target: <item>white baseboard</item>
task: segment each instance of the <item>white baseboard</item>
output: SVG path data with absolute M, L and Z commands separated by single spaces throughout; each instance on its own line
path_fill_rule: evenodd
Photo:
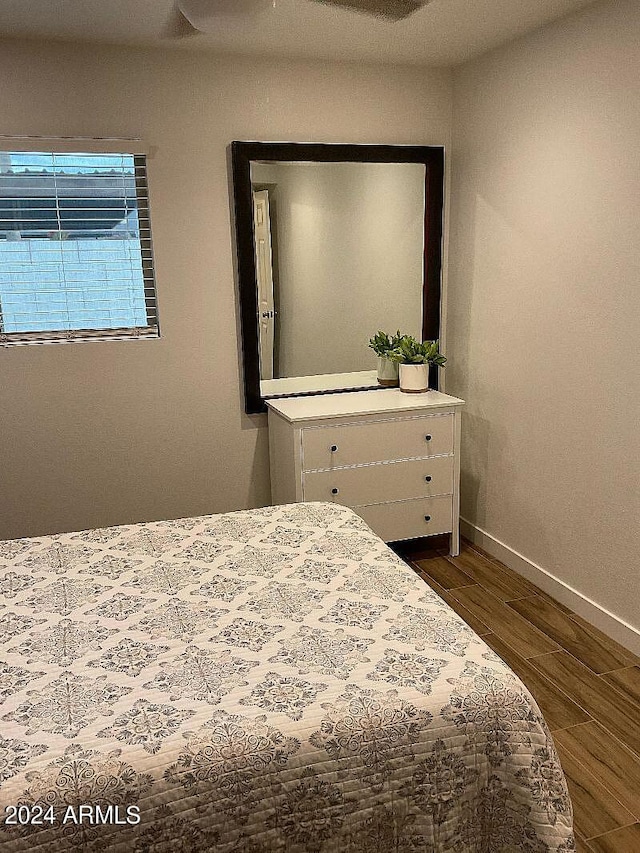
M 492 556 L 539 587 L 635 654 L 640 654 L 640 630 L 625 621 L 513 549 L 484 530 L 461 517 L 460 522 L 461 534 Z

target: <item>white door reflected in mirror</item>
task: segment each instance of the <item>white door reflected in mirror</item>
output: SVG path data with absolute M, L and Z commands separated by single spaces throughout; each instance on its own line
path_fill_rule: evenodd
M 269 190 L 253 191 L 254 237 L 258 299 L 258 314 L 260 369 L 261 379 L 269 380 L 274 378 L 274 350 L 275 328 L 274 283 L 272 253 Z

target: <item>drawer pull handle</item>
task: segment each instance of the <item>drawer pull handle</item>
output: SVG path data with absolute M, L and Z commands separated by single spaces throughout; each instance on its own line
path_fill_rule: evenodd
M 425 434 L 425 439 L 427 442 L 432 440 L 432 436 L 431 434 L 427 434 L 426 436 Z
M 334 488 L 331 489 L 331 493 L 334 495 L 336 495 L 339 493 L 339 489 L 334 487 Z
M 338 450 L 338 446 L 334 444 L 330 446 L 330 450 L 331 452 L 335 452 Z
M 427 482 L 431 482 L 432 480 L 432 476 L 430 475 L 426 475 L 425 477 L 425 481 Z
M 429 522 L 431 520 L 431 516 L 429 515 L 425 515 L 424 518 L 426 522 Z

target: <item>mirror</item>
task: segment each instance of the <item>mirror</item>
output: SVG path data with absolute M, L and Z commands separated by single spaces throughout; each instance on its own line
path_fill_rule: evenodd
M 443 176 L 443 148 L 435 147 L 234 142 L 231 147 L 242 330 L 246 410 L 249 414 L 264 410 L 265 397 L 377 387 L 374 353 L 368 348 L 369 338 L 380 328 L 426 338 L 439 338 Z

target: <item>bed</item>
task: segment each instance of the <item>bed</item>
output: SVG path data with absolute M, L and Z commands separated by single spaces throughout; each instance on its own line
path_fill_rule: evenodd
M 538 707 L 516 676 L 351 510 L 336 504 L 287 505 L 205 517 L 123 526 L 0 543 L 0 851 L 214 851 L 218 853 L 431 853 L 562 853 L 574 850 L 570 801 L 554 745 Z

